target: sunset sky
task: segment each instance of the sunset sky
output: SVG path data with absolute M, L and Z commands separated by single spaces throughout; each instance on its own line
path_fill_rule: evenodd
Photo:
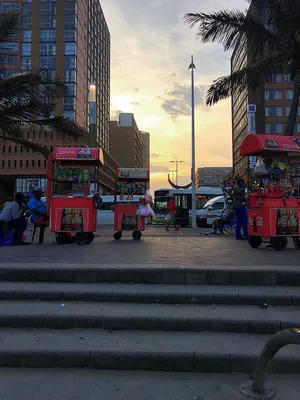
M 184 14 L 190 12 L 210 12 L 225 8 L 245 10 L 248 2 L 241 0 L 101 0 L 102 5 L 111 35 L 111 118 L 116 120 L 119 112 L 130 112 L 134 113 L 139 129 L 151 133 L 151 189 L 168 188 L 167 174 L 172 165 L 168 163 L 176 157 L 186 162 L 180 168 L 180 184 L 188 183 L 190 179 L 191 157 L 190 80 L 189 66 L 191 54 L 193 54 L 196 67 L 195 77 L 196 91 L 196 167 L 213 166 L 231 166 L 231 126 L 230 99 L 210 108 L 205 107 L 205 93 L 208 86 L 215 79 L 230 72 L 230 53 L 224 53 L 221 46 L 213 44 L 203 44 L 195 39 L 196 29 L 191 30 L 182 20 Z

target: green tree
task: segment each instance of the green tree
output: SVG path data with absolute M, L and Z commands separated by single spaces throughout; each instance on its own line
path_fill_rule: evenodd
M 223 99 L 228 98 L 233 92 L 238 93 L 245 88 L 253 92 L 260 84 L 263 77 L 270 77 L 272 73 L 290 73 L 294 84 L 294 94 L 285 132 L 285 136 L 293 136 L 298 111 L 300 90 L 300 0 L 247 0 L 250 5 L 247 11 L 231 10 L 225 10 L 212 13 L 189 13 L 184 16 L 184 20 L 191 27 L 198 26 L 197 36 L 203 43 L 212 42 L 223 44 L 224 51 L 233 51 L 238 45 L 246 49 L 248 58 L 247 66 L 227 76 L 221 77 L 213 82 L 208 90 L 206 100 L 207 105 L 212 105 Z
M 51 136 L 58 138 L 63 141 L 69 143 L 82 137 L 85 131 L 83 128 L 77 126 L 74 122 L 67 118 L 59 117 L 52 117 L 55 112 L 57 102 L 64 94 L 66 89 L 62 80 L 52 76 L 45 70 L 30 70 L 30 71 L 12 76 L 8 75 L 5 71 L 0 71 L 0 141 L 5 142 L 14 142 L 34 151 L 43 154 L 46 158 L 50 152 L 43 146 L 30 140 L 30 136 L 27 135 L 33 132 L 46 132 Z M 0 15 L 0 42 L 5 50 L 5 42 L 18 37 L 18 30 L 19 16 L 13 13 L 5 13 Z

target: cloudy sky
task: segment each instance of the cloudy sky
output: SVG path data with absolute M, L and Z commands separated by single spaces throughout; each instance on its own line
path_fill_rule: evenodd
M 211 166 L 231 166 L 231 130 L 230 99 L 208 109 L 204 103 L 206 90 L 213 80 L 230 72 L 230 53 L 224 53 L 221 45 L 203 44 L 195 40 L 196 29 L 191 30 L 182 20 L 184 14 L 190 12 L 210 12 L 226 8 L 233 9 L 238 8 L 244 10 L 247 6 L 246 0 L 100 0 L 110 29 L 112 54 L 111 65 L 111 119 L 117 119 L 118 112 L 130 112 L 134 113 L 139 129 L 151 133 L 151 166 L 152 190 L 168 187 L 167 178 L 168 170 L 173 168 L 168 162 L 176 157 L 186 162 L 180 168 L 180 184 L 188 183 L 191 165 L 190 114 L 190 75 L 188 69 L 192 53 L 196 67 L 195 81 L 196 85 L 196 167 Z

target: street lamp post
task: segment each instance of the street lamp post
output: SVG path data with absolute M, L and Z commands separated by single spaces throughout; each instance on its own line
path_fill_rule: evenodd
M 175 162 L 176 168 L 175 170 L 176 174 L 176 185 L 178 185 L 179 181 L 179 164 L 182 164 L 186 162 L 182 160 L 178 160 L 178 157 L 176 157 L 175 160 L 172 160 L 168 162 L 174 164 Z M 173 182 L 173 177 L 172 180 Z
M 96 144 L 97 140 L 96 121 L 96 85 L 91 83 L 89 86 L 89 95 L 88 99 L 89 105 L 89 146 L 92 147 Z
M 192 228 L 195 229 L 197 228 L 196 221 L 196 198 L 195 175 L 195 106 L 194 91 L 195 93 L 194 86 L 194 72 L 195 68 L 196 68 L 193 60 L 193 56 L 191 56 L 191 62 L 189 66 L 189 70 L 191 70 L 191 137 L 192 157 L 191 155 L 192 161 L 191 175 L 192 187 Z

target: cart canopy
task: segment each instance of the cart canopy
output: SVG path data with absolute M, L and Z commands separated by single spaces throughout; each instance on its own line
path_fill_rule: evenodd
M 72 148 L 70 147 L 59 147 L 55 149 L 53 155 L 53 159 L 61 161 L 72 161 L 82 163 L 91 163 L 91 164 L 95 163 L 99 165 L 103 165 L 104 161 L 103 152 L 101 148 L 97 148 L 77 147 Z
M 294 137 L 273 135 L 263 134 L 248 134 L 242 143 L 240 153 L 241 156 L 266 155 L 271 152 L 286 153 L 300 153 L 300 137 Z

